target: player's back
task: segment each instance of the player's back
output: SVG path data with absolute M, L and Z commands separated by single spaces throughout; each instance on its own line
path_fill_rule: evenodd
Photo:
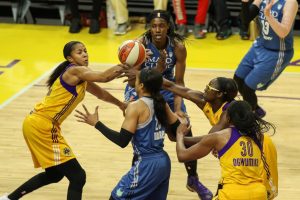
M 148 154 L 159 153 L 163 151 L 164 144 L 165 128 L 161 126 L 161 125 L 155 115 L 153 99 L 147 97 L 143 97 L 139 99 L 139 101 L 143 101 L 149 109 L 150 113 L 149 118 L 143 123 L 138 125 L 137 129 L 134 135 L 132 140 L 132 144 L 134 149 L 134 153 L 137 155 L 144 155 Z
M 225 146 L 218 152 L 220 162 L 221 170 L 221 178 L 219 182 L 218 198 L 221 200 L 224 199 L 235 199 L 246 200 L 251 199 L 262 200 L 267 198 L 267 193 L 266 188 L 263 183 L 261 175 L 263 168 L 263 164 L 261 158 L 261 151 L 257 144 L 253 141 L 250 137 L 241 135 L 236 128 L 231 128 L 231 136 L 229 140 Z

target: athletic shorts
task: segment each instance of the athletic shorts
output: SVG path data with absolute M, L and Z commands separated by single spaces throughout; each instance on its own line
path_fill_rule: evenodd
M 212 199 L 215 200 L 267 200 L 267 192 L 265 186 L 261 183 L 253 183 L 251 184 L 246 185 L 232 184 L 224 184 L 222 188 L 218 190 L 218 194 Z
M 139 157 L 134 163 L 129 172 L 125 175 L 122 178 L 114 189 L 111 194 L 114 199 L 117 200 L 166 200 L 169 186 L 169 181 L 171 169 L 171 165 L 169 157 L 166 152 L 160 152 L 162 153 L 151 154 Z
M 75 157 L 70 147 L 67 143 L 64 138 L 61 134 L 61 130 L 59 126 L 54 124 L 50 120 L 34 113 L 27 116 L 26 117 L 23 123 L 23 134 L 28 147 L 31 153 L 33 162 L 35 168 L 41 167 L 45 169 L 46 168 L 58 165 L 68 161 Z
M 287 67 L 291 60 L 294 54 L 294 50 L 282 51 L 275 51 L 264 48 L 263 46 L 256 43 L 255 42 L 248 52 L 242 60 L 235 72 L 235 75 L 244 80 L 246 85 L 254 90 L 264 90 L 268 88 L 279 76 L 283 70 Z

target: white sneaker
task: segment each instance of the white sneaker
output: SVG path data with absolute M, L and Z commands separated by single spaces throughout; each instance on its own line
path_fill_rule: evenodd
M 126 22 L 122 24 L 118 24 L 114 33 L 116 35 L 125 35 L 130 29 L 131 31 L 131 25 L 127 22 Z
M 2 196 L 1 195 L 0 200 L 10 200 L 7 196 L 7 194 L 6 194 Z

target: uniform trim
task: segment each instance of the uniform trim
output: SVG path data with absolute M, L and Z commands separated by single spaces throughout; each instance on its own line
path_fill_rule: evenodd
M 74 102 L 75 101 L 77 96 L 72 96 L 72 97 L 69 101 L 63 108 L 60 112 L 55 115 L 53 119 L 56 121 L 60 120 L 59 119 L 68 109 Z
M 218 158 L 220 159 L 227 151 L 241 136 L 238 132 L 236 128 L 232 127 L 231 130 L 232 130 L 231 132 L 231 136 L 229 140 L 225 146 L 218 152 Z

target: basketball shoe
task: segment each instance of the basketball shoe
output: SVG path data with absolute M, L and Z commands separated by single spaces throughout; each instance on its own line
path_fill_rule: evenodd
M 266 112 L 262 107 L 258 106 L 257 107 L 254 112 L 255 112 L 256 115 L 260 118 L 261 118 L 265 117 L 266 113 Z
M 187 186 L 186 184 L 187 189 L 191 191 L 192 192 L 197 192 L 198 195 L 201 200 L 212 200 L 213 196 L 212 192 L 207 188 L 199 181 L 198 176 L 189 176 L 187 180 Z

